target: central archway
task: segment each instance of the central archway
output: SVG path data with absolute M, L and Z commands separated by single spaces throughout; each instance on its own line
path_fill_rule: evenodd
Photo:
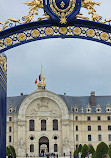
M 40 138 L 39 141 L 39 153 L 42 154 L 43 157 L 45 153 L 49 152 L 49 139 L 46 137 L 44 136 Z

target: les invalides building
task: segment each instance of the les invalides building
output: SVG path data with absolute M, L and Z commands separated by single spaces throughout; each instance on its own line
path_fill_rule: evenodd
M 108 146 L 111 142 L 111 96 L 95 96 L 95 92 L 91 92 L 90 96 L 77 97 L 64 95 L 59 95 L 49 91 L 46 88 L 45 79 L 43 76 L 42 68 L 41 70 L 41 80 L 38 84 L 38 89 L 29 95 L 25 95 L 21 94 L 20 96 L 12 97 L 7 97 L 7 146 L 14 146 L 18 157 L 25 157 L 26 155 L 31 156 L 38 156 L 45 153 L 54 153 L 60 156 L 73 154 L 75 149 L 77 148 L 79 144 L 93 145 L 95 149 L 97 145 L 103 140 Z

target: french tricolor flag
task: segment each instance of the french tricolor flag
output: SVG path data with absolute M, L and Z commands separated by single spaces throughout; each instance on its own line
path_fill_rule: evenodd
M 37 84 L 37 78 L 35 81 L 35 84 Z

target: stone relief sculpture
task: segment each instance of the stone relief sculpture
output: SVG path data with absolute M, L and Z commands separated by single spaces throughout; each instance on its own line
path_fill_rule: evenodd
M 63 145 L 66 147 L 69 146 L 69 140 L 70 139 L 66 138 L 65 137 Z
M 53 100 L 46 98 L 39 98 L 35 100 L 31 103 L 29 105 L 26 112 L 26 116 L 38 116 L 43 114 L 43 115 L 47 116 L 51 115 L 49 116 L 53 116 L 55 115 L 60 116 L 61 114 L 60 108 L 59 107 Z
M 24 146 L 25 148 L 25 144 L 22 137 L 21 137 L 19 141 L 18 142 L 18 147 L 22 149 L 23 149 Z

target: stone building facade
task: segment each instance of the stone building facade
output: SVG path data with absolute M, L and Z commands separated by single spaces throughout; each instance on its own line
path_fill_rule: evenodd
M 64 154 L 68 156 L 73 153 L 79 144 L 93 145 L 95 149 L 97 145 L 102 141 L 110 145 L 111 141 L 111 96 L 95 96 L 95 92 L 91 92 L 91 96 L 76 97 L 64 95 L 58 95 L 45 89 L 45 79 L 41 73 L 41 78 L 38 84 L 38 89 L 30 95 L 25 95 L 21 94 L 20 96 L 14 97 L 8 97 L 7 100 L 7 146 L 11 145 L 14 146 L 18 157 L 25 157 L 26 155 L 31 156 L 39 156 L 39 154 L 48 153 L 54 153 L 60 155 L 58 156 L 63 156 Z
M 74 97 L 63 95 L 58 95 L 51 92 L 45 89 L 38 89 L 33 93 L 29 95 L 23 95 L 16 97 L 8 97 L 7 102 L 7 112 L 8 110 L 7 119 L 7 146 L 10 145 L 15 146 L 16 152 L 19 157 L 28 155 L 31 156 L 38 156 L 40 152 L 58 153 L 61 157 L 65 152 L 65 155 L 69 155 L 71 151 L 72 154 L 76 148 L 80 144 L 85 144 L 89 145 L 92 144 L 95 148 L 102 140 L 109 145 L 111 142 L 111 96 L 95 96 L 94 92 L 91 93 L 91 96 L 78 97 Z

